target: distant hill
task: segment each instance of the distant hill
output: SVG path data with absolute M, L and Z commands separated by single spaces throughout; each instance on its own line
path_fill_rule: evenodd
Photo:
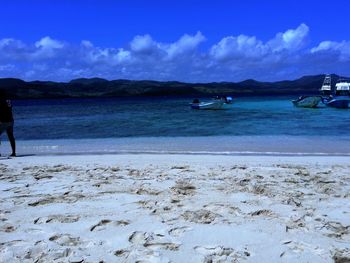
M 305 76 L 295 80 L 271 82 L 261 82 L 251 79 L 240 82 L 224 82 L 202 83 L 186 83 L 174 81 L 165 82 L 146 80 L 139 81 L 127 80 L 107 80 L 100 78 L 85 78 L 75 79 L 69 82 L 36 81 L 26 82 L 22 80 L 13 78 L 4 78 L 0 79 L 0 88 L 6 91 L 11 98 L 21 99 L 34 98 L 72 98 L 95 97 L 146 96 L 210 96 L 214 95 L 251 96 L 301 94 L 318 94 L 325 75 L 315 75 L 313 76 Z M 336 80 L 340 77 L 333 74 L 331 79 Z

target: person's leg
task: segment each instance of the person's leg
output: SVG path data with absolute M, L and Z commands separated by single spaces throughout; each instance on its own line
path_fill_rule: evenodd
M 12 152 L 11 156 L 16 156 L 16 145 L 14 136 L 13 131 L 13 125 L 12 125 L 6 129 L 7 133 L 11 146 L 12 150 Z
M 1 144 L 1 137 L 2 133 L 6 130 L 5 125 L 2 123 L 0 123 L 0 146 Z M 1 157 L 1 152 L 0 155 Z

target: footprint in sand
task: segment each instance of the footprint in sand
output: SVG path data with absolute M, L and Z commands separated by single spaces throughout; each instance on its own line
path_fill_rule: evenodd
M 254 216 L 266 216 L 268 217 L 274 215 L 274 214 L 271 210 L 265 209 L 261 209 L 263 210 L 259 210 L 249 213 L 249 215 Z
M 232 215 L 239 216 L 243 214 L 243 213 L 239 207 L 235 207 L 228 204 L 222 203 L 211 203 L 203 206 L 206 209 L 210 211 L 215 211 L 218 213 L 223 214 L 228 213 Z
M 195 193 L 196 187 L 193 185 L 185 181 L 178 181 L 175 186 L 170 189 L 176 194 L 179 195 L 193 195 Z
M 50 241 L 54 242 L 61 246 L 76 246 L 79 244 L 81 244 L 80 239 L 79 237 L 72 237 L 71 235 L 67 234 L 59 234 L 50 237 L 49 240 Z
M 0 229 L 1 232 L 4 232 L 9 233 L 15 231 L 16 229 L 13 225 L 7 224 L 3 225 Z
M 173 166 L 169 169 L 182 170 L 187 170 L 191 167 L 188 165 L 182 165 L 184 166 L 179 165 L 177 166 Z
M 36 242 L 35 245 L 27 248 L 22 255 L 18 255 L 17 258 L 19 258 L 19 256 L 25 263 L 26 261 L 27 263 L 29 258 L 32 261 L 28 261 L 31 262 L 45 262 L 48 260 L 45 260 L 48 255 L 48 244 L 44 241 L 41 240 L 41 241 Z
M 125 226 L 129 224 L 130 224 L 130 222 L 126 220 L 121 220 L 113 221 L 108 219 L 104 219 L 99 222 L 91 227 L 90 229 L 91 233 L 93 231 L 100 231 L 106 229 L 105 225 L 112 224 L 115 226 Z
M 141 195 L 155 195 L 155 196 L 160 194 L 162 192 L 160 191 L 155 190 L 151 189 L 148 189 L 144 187 L 140 186 L 142 187 L 139 188 L 134 191 L 136 193 L 134 194 Z
M 115 256 L 122 257 L 127 257 L 130 253 L 130 251 L 126 249 L 118 249 L 120 250 L 116 250 L 114 253 Z
M 80 193 L 75 193 L 67 192 L 62 195 L 54 196 L 49 196 L 27 204 L 29 205 L 27 206 L 33 206 L 33 207 L 41 205 L 49 204 L 54 203 L 74 203 L 81 199 L 85 197 L 86 196 Z
M 80 217 L 77 215 L 52 215 L 45 217 L 41 217 L 37 218 L 34 220 L 34 224 L 54 223 L 73 223 L 79 221 Z
M 127 248 L 119 249 L 114 252 L 114 255 L 125 260 L 124 262 L 136 262 L 140 263 L 163 262 L 171 262 L 166 258 L 162 254 L 161 250 L 175 251 L 179 249 L 180 244 L 173 243 L 162 234 L 157 234 L 152 232 L 148 233 L 148 232 L 135 231 L 129 236 L 128 241 L 130 242 L 131 246 Z
M 178 250 L 180 245 L 172 242 L 166 238 L 165 237 L 165 236 L 161 234 L 150 233 L 144 232 L 136 231 L 131 234 L 129 238 L 129 242 L 135 245 L 141 245 L 144 247 L 149 248 L 155 250 L 161 249 L 172 250 Z
M 212 247 L 197 246 L 193 249 L 200 254 L 203 255 L 205 263 L 214 262 L 236 262 L 240 259 L 244 259 L 250 256 L 250 252 L 248 252 L 246 248 L 242 251 L 237 251 L 232 248 L 220 246 Z
M 347 249 L 338 249 L 334 252 L 333 257 L 334 263 L 349 263 L 350 261 L 350 249 L 346 248 Z
M 143 245 L 147 241 L 151 239 L 153 239 L 153 237 L 146 232 L 134 231 L 129 237 L 128 241 L 133 244 L 136 245 L 141 244 Z
M 209 224 L 215 221 L 216 218 L 221 217 L 221 215 L 214 213 L 208 210 L 202 209 L 195 211 L 185 211 L 182 215 L 183 218 L 188 221 L 195 223 L 205 224 Z
M 53 177 L 52 175 L 44 173 L 39 172 L 34 174 L 33 175 L 34 179 L 38 181 L 39 180 L 48 179 L 52 179 Z
M 294 241 L 290 240 L 286 240 L 288 241 L 284 241 L 281 243 L 290 249 L 281 253 L 279 257 L 283 257 L 287 254 L 285 253 L 291 253 L 298 254 L 305 253 L 305 251 L 308 251 L 312 253 L 321 257 L 327 257 L 328 251 L 324 249 L 323 248 L 313 244 L 310 244 L 303 242 Z
M 168 231 L 168 234 L 175 237 L 179 237 L 180 236 L 186 232 L 192 230 L 192 228 L 190 227 L 185 226 L 181 227 L 177 227 L 173 228 Z
M 341 222 L 330 221 L 326 223 L 325 223 L 322 228 L 326 229 L 326 235 L 330 237 L 341 238 L 346 235 L 349 235 L 350 233 L 350 225 L 345 226 L 340 223 Z

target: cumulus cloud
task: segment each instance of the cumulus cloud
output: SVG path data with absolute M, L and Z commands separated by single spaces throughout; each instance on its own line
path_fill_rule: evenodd
M 61 50 L 66 46 L 63 42 L 53 39 L 47 36 L 39 40 L 40 41 L 35 42 L 35 50 L 31 55 L 33 59 L 46 59 L 53 58 L 58 55 L 60 50 Z
M 164 50 L 167 52 L 169 58 L 171 59 L 176 57 L 177 56 L 194 52 L 200 43 L 204 41 L 205 39 L 201 32 L 197 32 L 195 36 L 188 35 L 186 34 L 183 36 L 177 41 L 169 45 L 162 45 Z
M 231 36 L 223 38 L 220 42 L 212 47 L 210 51 L 211 56 L 215 59 L 221 61 L 225 61 L 239 59 L 252 58 L 252 59 L 261 57 L 265 55 L 267 51 L 266 46 L 260 41 L 255 38 L 257 37 L 251 37 L 244 35 L 240 35 L 237 37 Z
M 156 50 L 157 48 L 158 50 L 158 44 L 154 41 L 153 40 L 151 36 L 147 34 L 147 35 L 140 36 L 140 35 L 133 37 L 135 38 L 131 41 L 130 46 L 132 51 L 137 53 L 150 54 Z
M 269 62 L 281 58 L 283 54 L 287 52 L 296 51 L 300 50 L 305 45 L 309 29 L 305 24 L 302 24 L 295 29 L 291 29 L 281 33 L 277 33 L 275 37 L 265 43 L 253 36 L 240 35 L 236 37 L 234 36 L 229 36 L 224 38 L 217 44 L 211 48 L 210 53 L 214 59 L 221 61 L 238 60 L 243 59 L 247 60 L 268 59 Z
M 189 55 L 195 52 L 197 48 L 201 42 L 205 41 L 205 38 L 201 32 L 197 32 L 195 35 L 191 35 L 185 34 L 180 39 L 175 42 L 171 43 L 166 43 L 158 42 L 154 41 L 150 35 L 145 35 L 141 36 L 139 35 L 134 37 L 130 44 L 130 48 L 132 52 L 140 54 L 153 55 L 163 56 L 164 59 L 170 60 L 180 57 L 178 56 Z
M 269 41 L 268 40 L 267 46 L 274 52 L 279 52 L 285 50 L 289 50 L 293 51 L 298 50 L 303 47 L 306 43 L 307 37 L 309 32 L 309 28 L 306 24 L 302 24 L 295 29 L 290 29 L 283 33 L 278 33 L 274 38 Z
M 306 74 L 313 74 L 327 72 L 333 72 L 341 74 L 349 74 L 350 54 L 350 41 L 335 42 L 331 41 L 324 41 L 313 47 L 308 47 L 309 39 L 309 27 L 302 23 L 298 27 L 277 33 L 267 41 L 260 40 L 255 36 L 250 36 L 242 34 L 237 36 L 226 36 L 205 50 L 199 46 L 207 39 L 200 31 L 194 34 L 185 34 L 173 42 L 168 43 L 155 40 L 151 35 L 137 35 L 122 47 L 100 47 L 88 40 L 82 40 L 78 45 L 46 36 L 33 43 L 25 43 L 20 40 L 9 38 L 0 39 L 0 77 L 20 77 L 28 80 L 39 79 L 44 79 L 64 81 L 80 77 L 101 77 L 109 79 L 127 78 L 132 79 L 176 80 L 194 82 L 223 81 L 236 81 L 249 78 L 264 80 L 289 79 Z
M 311 53 L 315 54 L 320 53 L 331 53 L 336 57 L 343 61 L 349 61 L 350 59 L 350 41 L 335 42 L 333 41 L 322 41 L 318 46 L 311 49 Z
M 9 38 L 5 38 L 0 40 L 0 59 L 3 61 L 9 61 L 18 59 L 22 59 L 23 57 L 27 52 L 26 53 L 27 46 L 21 41 L 15 39 Z
M 60 49 L 64 47 L 64 43 L 57 40 L 55 40 L 47 36 L 45 37 L 44 37 L 35 43 L 35 46 L 39 49 Z
M 71 55 L 73 56 L 75 62 L 85 64 L 85 66 L 99 66 L 103 65 L 108 66 L 116 66 L 120 64 L 127 63 L 131 61 L 131 51 L 120 48 L 105 48 L 97 47 L 91 42 L 87 40 L 83 40 L 79 47 L 75 47 L 75 53 Z
M 21 41 L 10 38 L 5 38 L 0 40 L 0 49 L 4 50 L 4 49 L 8 48 L 13 49 L 20 49 L 25 47 L 25 44 L 22 42 Z

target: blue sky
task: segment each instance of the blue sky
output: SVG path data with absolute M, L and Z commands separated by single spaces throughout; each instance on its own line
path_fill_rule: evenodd
M 291 79 L 308 74 L 336 73 L 350 76 L 350 34 L 349 19 L 350 1 L 345 0 L 323 1 L 262 1 L 254 0 L 236 1 L 232 0 L 200 1 L 128 1 L 34 0 L 30 1 L 2 0 L 0 4 L 0 77 L 17 77 L 28 80 L 55 80 L 64 81 L 81 77 L 101 77 L 109 79 L 127 78 L 132 79 L 178 80 L 192 82 L 225 81 L 236 81 L 252 78 L 260 80 L 270 80 Z

